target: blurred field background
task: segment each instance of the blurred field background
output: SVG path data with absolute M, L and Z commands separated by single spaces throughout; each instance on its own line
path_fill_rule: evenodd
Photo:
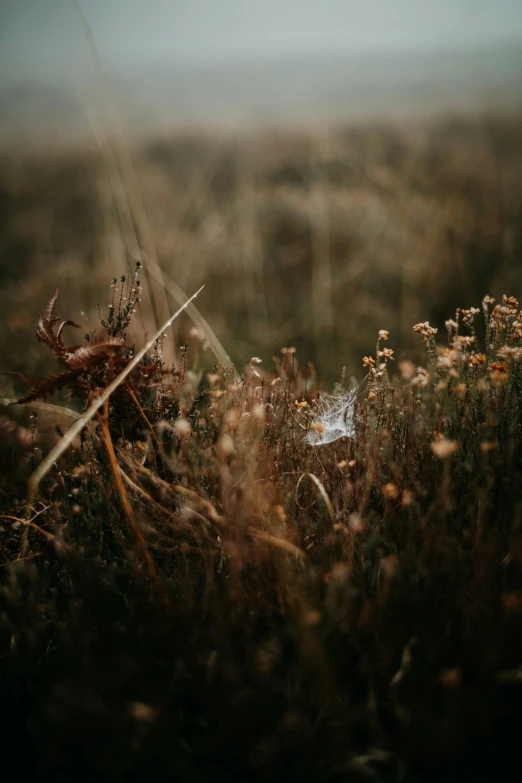
M 267 371 L 275 348 L 294 345 L 300 363 L 312 362 L 320 380 L 330 386 L 342 370 L 360 376 L 360 357 L 373 349 L 377 330 L 387 328 L 396 353 L 419 351 L 410 326 L 424 319 L 440 327 L 456 305 L 478 306 L 484 295 L 520 294 L 522 260 L 522 22 L 515 3 L 499 2 L 493 11 L 484 3 L 399 3 L 392 14 L 387 4 L 321 3 L 242 3 L 103 3 L 92 0 L 82 4 L 110 84 L 110 99 L 94 63 L 81 19 L 71 2 L 2 2 L 2 40 L 0 187 L 0 245 L 1 369 L 37 372 L 50 361 L 33 337 L 36 314 L 58 286 L 68 316 L 89 330 L 97 324 L 97 303 L 107 305 L 111 281 L 154 254 L 165 275 L 189 295 L 204 283 L 198 306 L 238 367 L 259 354 Z M 163 284 L 150 281 L 159 318 L 178 307 Z M 187 338 L 192 323 L 185 315 L 166 349 L 170 359 Z M 143 301 L 141 327 L 150 333 L 154 326 L 150 291 Z M 141 200 L 148 228 L 135 226 Z

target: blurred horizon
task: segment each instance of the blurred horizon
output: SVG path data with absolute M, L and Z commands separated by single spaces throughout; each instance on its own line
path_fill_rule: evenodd
M 211 3 L 200 0 L 155 0 L 146 4 L 139 0 L 84 0 L 82 5 L 128 137 L 181 129 L 237 128 L 348 121 L 360 118 L 518 107 L 522 101 L 522 15 L 517 2 L 502 0 L 493 7 L 483 2 L 463 0 L 436 2 L 400 0 L 392 5 L 381 0 L 361 4 L 347 0 L 282 0 L 268 0 L 260 6 L 249 0 L 221 0 Z M 92 136 L 92 119 L 104 115 L 103 91 L 81 19 L 70 0 L 0 0 L 0 142 L 29 145 L 52 140 L 59 145 Z
M 125 134 L 132 140 L 172 131 L 272 129 L 291 126 L 336 124 L 359 120 L 431 116 L 435 115 L 517 109 L 522 105 L 522 48 L 522 44 L 499 48 L 495 46 L 464 49 L 448 49 L 443 57 L 433 51 L 371 54 L 330 52 L 321 54 L 282 56 L 214 67 L 199 65 L 148 66 L 108 74 L 111 96 L 119 112 Z M 51 142 L 58 146 L 93 138 L 93 125 L 105 124 L 107 113 L 103 87 L 94 67 L 91 76 L 70 84 L 36 76 L 14 83 L 0 79 L 0 144 L 31 147 Z

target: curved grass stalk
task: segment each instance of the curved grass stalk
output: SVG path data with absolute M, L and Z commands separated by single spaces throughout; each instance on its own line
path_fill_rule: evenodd
M 20 405 L 28 408 L 45 411 L 46 412 L 64 416 L 73 420 L 77 420 L 83 415 L 69 408 L 62 406 L 38 401 L 34 401 L 26 403 L 19 403 L 16 399 L 6 398 L 0 398 L 0 405 L 3 406 L 10 407 L 16 405 Z
M 228 354 L 208 323 L 195 306 L 191 302 L 186 309 L 188 314 L 194 323 L 200 330 L 211 347 L 219 363 L 225 371 L 231 372 L 233 375 L 234 382 L 240 382 L 241 378 Z M 186 295 L 181 288 L 159 265 L 155 260 L 144 254 L 150 272 L 155 279 L 164 286 L 166 291 L 179 303 L 186 299 Z

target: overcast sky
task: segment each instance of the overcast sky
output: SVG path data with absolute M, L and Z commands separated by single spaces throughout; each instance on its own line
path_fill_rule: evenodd
M 82 0 L 81 5 L 91 26 L 104 63 L 109 70 L 149 63 L 204 63 L 310 52 L 356 52 L 362 50 L 416 49 L 522 40 L 522 0 Z M 80 71 L 89 65 L 88 50 L 78 17 L 70 0 L 0 0 L 0 64 L 4 78 L 19 75 L 41 75 Z

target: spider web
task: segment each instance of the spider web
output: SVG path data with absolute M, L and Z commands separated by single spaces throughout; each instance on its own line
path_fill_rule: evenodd
M 355 410 L 355 404 L 361 385 L 342 395 L 332 395 L 320 392 L 312 417 L 312 425 L 321 425 L 316 428 L 310 428 L 306 434 L 304 439 L 307 444 L 313 446 L 318 446 L 331 443 L 343 437 L 351 438 L 355 436 L 354 416 Z

